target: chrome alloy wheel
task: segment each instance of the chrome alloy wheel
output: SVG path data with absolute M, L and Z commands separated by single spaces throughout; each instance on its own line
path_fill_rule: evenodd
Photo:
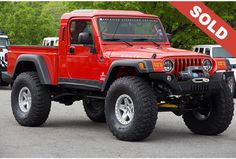
M 132 120 L 134 116 L 134 105 L 132 100 L 130 96 L 126 94 L 123 94 L 119 96 L 116 102 L 115 107 L 115 114 L 117 119 L 121 124 L 125 125 L 129 124 Z
M 20 109 L 22 112 L 26 113 L 30 110 L 32 103 L 32 98 L 30 90 L 26 87 L 23 87 L 20 91 L 18 98 L 18 101 Z

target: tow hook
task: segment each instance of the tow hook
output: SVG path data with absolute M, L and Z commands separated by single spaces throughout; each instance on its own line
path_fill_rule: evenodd
M 191 80 L 193 81 L 191 82 L 198 83 L 207 83 L 211 80 L 207 78 L 195 78 Z

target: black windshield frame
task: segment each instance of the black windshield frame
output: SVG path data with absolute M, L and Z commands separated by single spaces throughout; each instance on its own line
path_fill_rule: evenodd
M 97 24 L 100 36 L 103 42 L 117 42 L 121 41 L 132 42 L 151 42 L 164 43 L 168 42 L 167 39 L 166 34 L 164 30 L 160 20 L 156 18 L 144 18 L 136 17 L 138 18 L 122 17 L 98 17 L 97 20 Z M 128 19 L 146 21 L 144 20 L 155 22 L 155 25 L 160 25 L 157 27 L 159 27 L 158 29 L 162 35 L 162 37 L 158 39 L 158 38 L 154 36 L 152 36 L 156 38 L 142 38 L 144 37 L 139 35 L 139 38 L 129 38 L 125 39 L 121 38 L 122 39 L 117 38 L 117 27 L 113 33 L 115 33 L 115 35 L 111 33 L 110 39 L 104 38 L 103 35 L 103 31 L 99 21 L 101 20 L 99 19 L 124 19 L 122 20 Z M 118 22 L 118 26 L 119 24 L 121 22 Z M 117 40 L 114 40 L 115 39 Z

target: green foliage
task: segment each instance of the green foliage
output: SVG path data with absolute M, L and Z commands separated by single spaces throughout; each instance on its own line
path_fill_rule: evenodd
M 40 44 L 42 40 L 43 37 L 48 36 L 52 36 L 55 28 L 51 27 L 52 26 L 47 24 L 50 24 L 52 20 L 53 22 L 53 17 L 42 12 L 42 8 L 44 4 L 41 2 L 2 2 L 0 3 L 4 6 L 3 8 L 1 4 L 1 9 L 0 25 L 1 29 L 9 36 L 12 43 L 14 44 L 29 45 L 33 45 Z
M 167 2 L 106 2 L 98 1 L 96 2 L 0 2 L 0 27 L 10 38 L 13 44 L 25 44 L 32 45 L 41 44 L 42 39 L 47 36 L 58 36 L 58 33 L 60 18 L 63 13 L 78 9 L 104 9 L 133 10 L 137 10 L 145 13 L 154 14 L 159 16 L 167 32 L 172 33 L 172 45 L 175 47 L 189 49 L 194 45 L 201 44 L 214 44 L 214 41 L 205 34 Z M 236 28 L 236 23 L 235 19 L 236 15 L 236 2 L 206 2 L 206 5 L 233 27 Z

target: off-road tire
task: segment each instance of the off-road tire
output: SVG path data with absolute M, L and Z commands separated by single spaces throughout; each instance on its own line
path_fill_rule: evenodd
M 218 92 L 214 94 L 213 94 L 209 97 L 212 103 L 212 110 L 208 118 L 204 120 L 198 120 L 193 114 L 193 112 L 188 112 L 184 114 L 183 113 L 183 118 L 186 125 L 191 131 L 197 134 L 206 135 L 215 135 L 219 134 L 223 132 L 228 128 L 231 123 L 232 118 L 234 114 L 234 108 L 233 97 L 227 84 L 223 84 L 223 88 Z
M 84 109 L 89 119 L 95 122 L 104 122 L 106 121 L 105 116 L 104 108 L 105 102 L 104 100 L 92 99 L 86 99 L 82 101 L 84 102 L 83 103 Z
M 228 84 L 232 94 L 233 94 L 233 97 L 236 97 L 235 94 L 236 96 L 235 87 L 236 89 L 235 84 L 235 77 L 233 76 L 229 76 L 226 80 L 227 84 Z M 233 88 L 230 88 L 231 87 Z
M 42 125 L 47 119 L 50 111 L 51 106 L 51 102 L 50 95 L 46 88 L 42 85 L 41 84 L 38 76 L 36 72 L 24 72 L 17 76 L 16 80 L 15 80 L 12 88 L 11 99 L 11 105 L 14 116 L 16 120 L 20 125 L 25 126 L 30 126 L 34 127 Z M 28 112 L 24 112 L 20 109 L 19 102 L 19 94 L 22 88 L 23 88 L 26 87 L 30 90 L 32 100 L 31 101 L 32 103 L 30 108 Z
M 105 109 L 106 121 L 111 132 L 116 137 L 120 140 L 129 141 L 138 141 L 147 138 L 152 132 L 155 127 L 157 118 L 156 97 L 154 92 L 150 85 L 144 80 L 138 77 L 128 76 L 129 77 L 124 77 L 116 80 L 110 87 L 107 94 L 105 102 Z M 125 125 L 120 123 L 117 118 L 115 114 L 115 106 L 117 100 L 122 94 L 126 94 L 130 96 L 133 102 L 134 106 L 134 115 L 132 119 L 129 124 Z

